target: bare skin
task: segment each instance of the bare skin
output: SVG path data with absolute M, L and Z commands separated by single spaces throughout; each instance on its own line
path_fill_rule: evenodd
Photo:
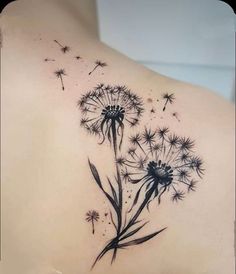
M 119 251 L 119 256 L 111 267 L 111 254 L 107 254 L 92 271 L 96 274 L 154 274 L 234 274 L 234 268 L 234 152 L 234 110 L 232 105 L 210 91 L 171 79 L 150 71 L 99 42 L 95 26 L 96 22 L 92 1 L 52 1 L 21 1 L 11 4 L 2 12 L 1 23 L 3 40 L 2 55 L 2 227 L 2 260 L 0 264 L 0 274 L 51 274 L 55 273 L 80 274 L 90 273 L 91 264 L 114 232 L 110 229 L 104 237 L 101 232 L 102 228 L 102 214 L 95 224 L 96 233 L 91 234 L 91 223 L 85 222 L 85 213 L 92 208 L 102 213 L 107 207 L 104 197 L 93 180 L 88 165 L 89 156 L 104 176 L 113 170 L 109 143 L 99 147 L 97 140 L 86 133 L 79 125 L 80 117 L 76 104 L 81 95 L 101 82 L 112 85 L 125 85 L 142 97 L 148 110 L 144 114 L 140 125 L 168 126 L 173 131 L 180 135 L 189 136 L 196 141 L 196 151 L 204 160 L 205 175 L 196 192 L 190 193 L 182 203 L 174 204 L 166 200 L 159 206 L 153 202 L 151 212 L 152 218 L 147 231 L 168 227 L 155 239 L 142 245 Z M 173 105 L 161 99 L 162 93 L 174 93 L 176 99 Z M 98 67 L 89 75 L 96 65 L 96 59 L 105 62 L 108 66 Z M 55 39 L 64 47 L 69 46 L 70 50 L 64 54 Z M 57 76 L 54 72 L 61 69 L 65 72 Z M 126 134 L 134 132 L 127 127 Z M 148 213 L 144 210 L 144 218 Z

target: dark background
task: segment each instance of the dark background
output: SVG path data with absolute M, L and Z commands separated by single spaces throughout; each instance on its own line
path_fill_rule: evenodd
M 2 12 L 2 10 L 8 3 L 13 2 L 15 1 L 13 0 L 1 0 L 0 8 L 1 10 Z M 235 12 L 236 14 L 235 9 L 236 4 L 234 3 L 233 2 L 233 1 L 226 0 L 222 1 L 227 3 L 233 8 L 234 12 L 234 14 Z M 221 1 L 223 0 L 218 0 Z

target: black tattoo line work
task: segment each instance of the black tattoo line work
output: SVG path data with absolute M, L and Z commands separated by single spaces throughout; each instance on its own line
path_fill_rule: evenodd
M 168 103 L 172 104 L 173 103 L 175 99 L 174 94 L 170 94 L 166 93 L 162 95 L 162 97 L 165 101 L 166 99 L 163 109 L 164 112 Z
M 177 119 L 178 122 L 180 122 L 179 116 L 177 112 L 173 112 L 172 115 L 173 117 Z
M 88 92 L 78 101 L 78 105 L 83 115 L 80 124 L 91 134 L 96 135 L 101 138 L 100 144 L 104 143 L 107 138 L 113 146 L 115 155 L 117 155 L 117 148 L 121 148 L 124 132 L 124 123 L 128 123 L 131 128 L 137 125 L 143 112 L 142 103 L 141 99 L 124 86 L 112 86 L 100 84 L 93 90 Z
M 66 76 L 65 70 L 63 69 L 59 69 L 55 71 L 54 74 L 55 74 L 57 78 L 59 78 L 61 82 L 62 90 L 64 90 L 65 89 L 63 81 L 63 76 Z
M 106 63 L 99 60 L 96 60 L 95 63 L 95 67 L 92 69 L 93 70 L 88 73 L 90 75 L 99 67 L 104 67 L 108 65 Z
M 151 114 L 154 114 L 155 113 L 155 109 L 153 107 L 150 111 Z
M 201 179 L 204 172 L 203 163 L 200 157 L 194 155 L 194 143 L 190 138 L 182 137 L 170 132 L 168 127 L 158 128 L 154 130 L 150 128 L 146 128 L 141 132 L 134 134 L 129 138 L 130 146 L 125 156 L 118 156 L 122 146 L 125 125 L 133 126 L 137 126 L 144 110 L 141 98 L 123 86 L 107 86 L 100 84 L 93 90 L 88 92 L 78 101 L 78 105 L 81 111 L 83 116 L 80 123 L 90 134 L 101 137 L 100 145 L 104 143 L 106 139 L 111 143 L 114 155 L 114 164 L 116 175 L 112 178 L 107 177 L 107 181 L 102 180 L 96 167 L 89 159 L 88 162 L 91 173 L 95 182 L 106 198 L 110 205 L 109 216 L 110 220 L 109 223 L 114 227 L 115 235 L 105 246 L 93 263 L 92 268 L 108 252 L 112 252 L 112 263 L 116 258 L 118 250 L 144 243 L 150 240 L 165 230 L 165 227 L 145 236 L 141 237 L 136 236 L 149 221 L 144 221 L 141 216 L 146 207 L 149 213 L 150 203 L 156 200 L 159 205 L 165 195 L 170 193 L 171 201 L 176 202 L 184 199 L 187 193 L 195 190 L 198 179 Z M 131 203 L 129 207 L 123 193 L 133 192 L 129 189 L 136 184 L 134 195 L 129 194 L 127 198 Z M 172 103 L 174 99 L 173 94 L 167 96 L 164 109 L 168 102 Z
M 43 60 L 46 62 L 50 62 L 48 61 L 54 62 L 55 60 L 56 59 L 46 58 Z
M 57 44 L 58 44 L 61 49 L 62 52 L 65 53 L 69 52 L 70 51 L 70 47 L 68 46 L 64 46 L 56 40 L 53 41 Z
M 92 235 L 93 233 L 94 235 L 95 231 L 94 223 L 98 221 L 99 219 L 99 213 L 97 211 L 93 210 L 89 211 L 86 213 L 86 220 L 87 222 L 91 222 L 92 224 Z

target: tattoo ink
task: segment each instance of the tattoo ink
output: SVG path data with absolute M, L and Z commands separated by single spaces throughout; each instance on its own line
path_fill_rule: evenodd
M 51 62 L 49 61 L 53 62 L 56 61 L 54 60 L 56 59 L 46 58 L 43 60 L 46 62 Z
M 110 142 L 114 158 L 114 165 L 115 175 L 113 178 L 101 179 L 99 172 L 94 164 L 88 159 L 88 163 L 93 180 L 97 185 L 99 190 L 104 194 L 110 207 L 110 216 L 106 216 L 109 225 L 112 224 L 115 230 L 115 234 L 104 247 L 98 255 L 93 264 L 92 268 L 102 259 L 105 254 L 112 251 L 112 258 L 111 263 L 115 261 L 117 254 L 120 249 L 126 248 L 144 243 L 154 238 L 166 229 L 165 227 L 140 237 L 139 233 L 149 221 L 143 220 L 142 213 L 147 209 L 149 213 L 149 206 L 156 200 L 158 205 L 163 201 L 162 197 L 166 196 L 170 196 L 170 201 L 175 202 L 182 201 L 188 193 L 196 190 L 197 183 L 202 177 L 204 173 L 203 162 L 201 158 L 195 155 L 194 151 L 195 143 L 188 137 L 179 136 L 170 131 L 169 127 L 161 127 L 154 129 L 145 127 L 144 129 L 133 134 L 127 138 L 129 145 L 127 152 L 123 156 L 119 155 L 123 145 L 123 138 L 125 138 L 125 127 L 137 127 L 144 111 L 142 99 L 124 86 L 107 86 L 101 83 L 93 90 L 84 94 L 78 102 L 78 106 L 82 114 L 80 125 L 93 136 L 97 136 L 100 140 L 99 144 L 104 144 L 106 140 Z M 168 103 L 172 104 L 174 100 L 174 95 L 165 93 L 162 98 L 165 99 L 163 110 L 164 112 Z
M 102 67 L 100 68 L 107 66 L 107 64 L 106 63 L 99 60 L 96 60 L 95 63 L 95 67 L 92 69 L 93 70 L 88 73 L 90 76 L 98 67 Z
M 60 48 L 63 53 L 66 53 L 70 51 L 70 47 L 68 46 L 64 46 L 56 40 L 53 41 L 58 45 L 59 45 Z
M 179 116 L 177 112 L 173 112 L 172 115 L 175 119 L 177 119 L 178 122 L 180 122 Z
M 66 73 L 64 69 L 59 69 L 57 70 L 53 73 L 57 76 L 56 77 L 60 79 L 61 83 L 62 90 L 64 90 L 65 89 L 63 80 L 63 76 L 66 76 Z
M 87 222 L 91 222 L 92 226 L 92 234 L 96 233 L 95 232 L 95 221 L 96 223 L 99 219 L 99 213 L 97 211 L 93 210 L 89 211 L 86 214 L 86 220 Z
M 163 106 L 163 110 L 164 112 L 168 103 L 172 104 L 173 103 L 175 99 L 174 94 L 170 94 L 166 93 L 162 95 L 162 99 L 166 100 L 165 101 L 164 108 Z

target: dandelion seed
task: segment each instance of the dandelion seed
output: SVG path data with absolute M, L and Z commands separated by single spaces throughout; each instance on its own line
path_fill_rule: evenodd
M 47 62 L 51 61 L 54 62 L 55 60 L 56 59 L 46 58 L 45 57 L 44 61 Z
M 186 152 L 191 151 L 194 146 L 194 142 L 189 138 L 187 138 L 183 137 L 182 139 L 181 137 L 179 141 L 180 145 L 180 150 L 184 152 Z
M 173 112 L 172 115 L 174 117 L 178 120 L 179 123 L 180 121 L 179 116 L 177 112 Z
M 143 141 L 144 143 L 149 145 L 150 146 L 154 143 L 156 132 L 152 132 L 151 129 L 149 129 L 145 128 L 143 135 Z
M 193 180 L 191 180 L 188 186 L 188 192 L 193 191 L 197 190 L 196 189 L 196 187 L 197 181 Z
M 173 194 L 172 199 L 172 201 L 177 202 L 180 200 L 183 200 L 185 196 L 185 193 L 182 191 L 177 191 Z
M 66 52 L 70 51 L 70 47 L 68 46 L 64 46 L 56 40 L 53 41 L 58 44 L 61 49 L 61 51 L 64 53 L 68 53 Z
M 95 62 L 95 66 L 92 70 L 92 71 L 89 72 L 89 76 L 90 75 L 99 67 L 104 67 L 108 65 L 106 63 L 99 60 L 96 60 Z
M 54 72 L 54 73 L 57 77 L 58 78 L 59 78 L 61 82 L 62 90 L 64 90 L 65 89 L 63 81 L 63 76 L 67 75 L 66 74 L 64 69 L 60 69 Z
M 166 99 L 163 109 L 164 112 L 168 103 L 172 104 L 173 103 L 175 99 L 174 94 L 170 94 L 166 93 L 162 95 L 162 97 L 165 101 Z
M 98 221 L 100 217 L 99 218 L 99 213 L 97 211 L 93 210 L 89 211 L 86 213 L 86 220 L 87 222 L 91 222 L 92 224 L 92 234 L 96 233 L 95 232 L 95 230 L 94 223 Z

